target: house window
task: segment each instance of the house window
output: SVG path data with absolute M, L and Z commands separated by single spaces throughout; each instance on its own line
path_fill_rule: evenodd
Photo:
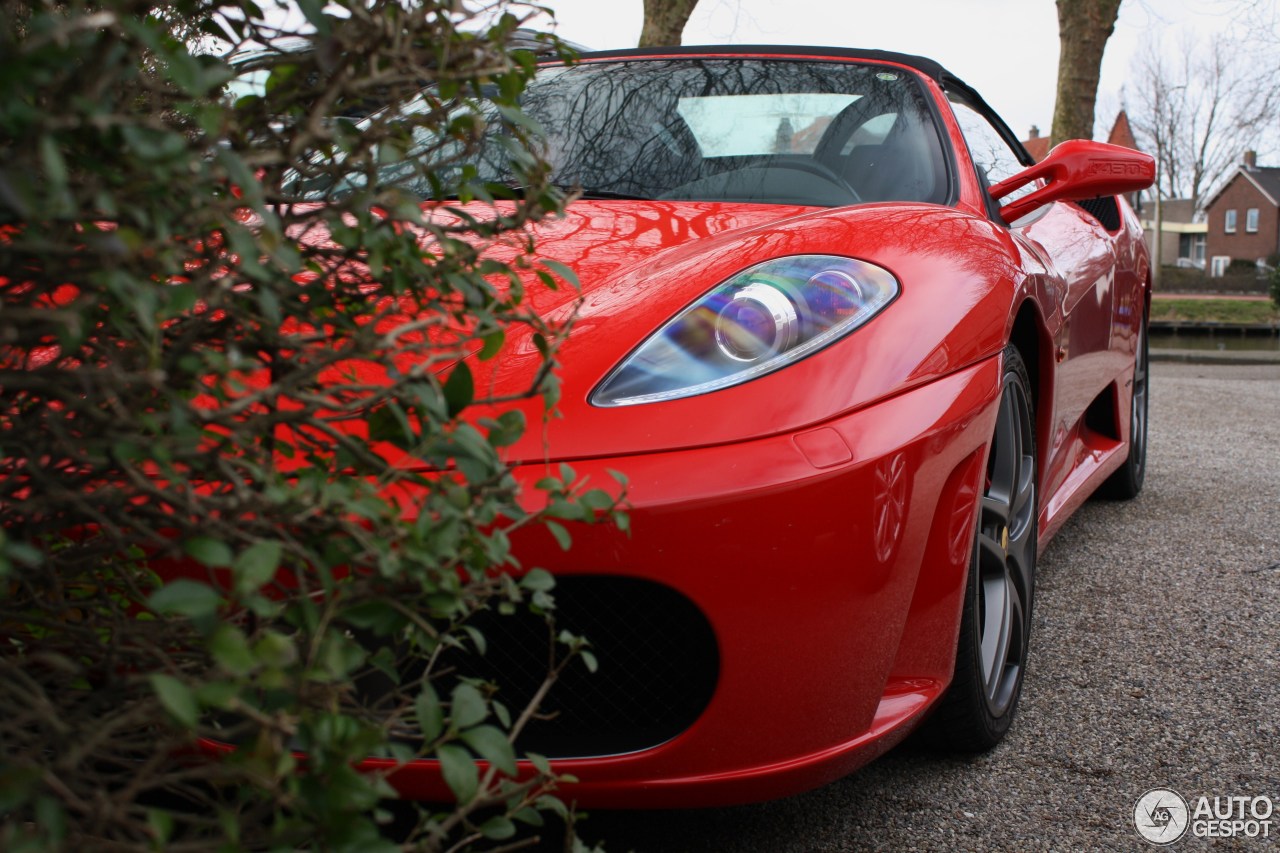
M 1203 270 L 1205 265 L 1205 248 L 1206 242 L 1204 233 L 1184 233 L 1179 235 L 1179 247 L 1177 265 L 1181 267 L 1194 267 Z
M 1259 210 L 1256 208 L 1247 209 L 1246 216 L 1246 232 L 1251 233 L 1256 233 L 1258 229 L 1259 215 Z
M 1235 233 L 1237 229 L 1237 211 L 1234 209 L 1228 209 L 1225 214 L 1225 233 Z
M 1231 256 L 1214 256 L 1211 261 L 1211 277 L 1222 277 L 1225 273 L 1230 264 L 1231 260 Z

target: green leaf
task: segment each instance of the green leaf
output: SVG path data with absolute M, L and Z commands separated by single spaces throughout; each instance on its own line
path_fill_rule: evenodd
M 216 611 L 221 601 L 219 594 L 207 584 L 184 578 L 180 578 L 165 585 L 150 596 L 148 603 L 150 607 L 158 613 L 178 615 L 195 618 L 211 615 Z
M 245 675 L 252 671 L 257 663 L 244 634 L 233 625 L 223 624 L 217 628 L 209 641 L 210 652 L 217 663 L 228 672 L 234 675 Z
M 613 497 L 607 492 L 602 489 L 592 489 L 580 495 L 579 500 L 582 505 L 588 510 L 592 512 L 603 512 L 612 508 L 614 501 Z
M 184 550 L 186 554 L 207 567 L 227 567 L 232 565 L 234 557 L 231 548 L 223 541 L 216 539 L 198 536 L 184 542 Z
M 40 153 L 46 177 L 55 190 L 60 190 L 67 183 L 67 167 L 64 159 L 53 136 L 43 136 L 40 140 Z
M 317 661 L 327 675 L 335 681 L 340 681 L 347 678 L 364 663 L 368 655 L 364 647 L 341 632 L 330 632 L 322 636 Z
M 452 691 L 451 718 L 454 727 L 460 730 L 468 728 L 482 722 L 488 714 L 487 706 L 483 697 L 475 687 L 466 683 L 461 683 Z
M 559 277 L 575 289 L 580 289 L 580 284 L 576 273 L 573 269 L 558 261 L 550 259 L 541 259 L 541 263 L 553 271 Z
M 373 600 L 351 606 L 343 611 L 341 619 L 356 628 L 372 631 L 380 636 L 385 636 L 398 631 L 406 625 L 409 619 L 387 601 Z
M 415 714 L 424 742 L 429 744 L 439 737 L 444 728 L 444 720 L 443 709 L 437 694 L 432 685 L 428 681 L 423 687 L 415 701 L 414 708 Z
M 581 657 L 589 672 L 594 673 L 598 671 L 598 663 L 597 659 L 593 653 L 586 649 L 582 649 L 580 652 Z
M 196 699 L 202 707 L 228 709 L 232 702 L 239 694 L 235 684 L 225 681 L 212 681 L 200 684 L 195 691 Z
M 266 666 L 282 668 L 292 664 L 298 659 L 298 652 L 294 642 L 284 635 L 274 631 L 266 631 L 258 642 L 254 644 L 253 651 L 256 657 Z
M 366 422 L 370 439 L 377 441 L 387 441 L 402 449 L 406 449 L 414 443 L 414 431 L 407 415 L 402 407 L 394 401 L 389 402 L 375 409 L 366 416 Z
M 463 629 L 467 634 L 475 648 L 477 654 L 484 655 L 487 651 L 487 640 L 483 633 L 477 628 L 471 625 L 464 625 Z
M 298 64 L 289 63 L 278 65 L 272 68 L 264 83 L 264 91 L 269 94 L 275 91 L 297 75 L 299 68 Z
M 237 586 L 241 592 L 255 590 L 274 578 L 282 557 L 282 544 L 274 541 L 260 541 L 246 549 L 235 561 L 233 569 L 237 577 Z
M 549 520 L 545 522 L 546 528 L 550 531 L 562 550 L 569 550 L 571 543 L 571 535 L 562 525 L 554 521 Z
M 442 774 L 446 783 L 461 804 L 467 803 L 475 796 L 478 786 L 478 770 L 469 752 L 464 747 L 454 744 L 444 744 L 437 749 L 436 754 L 440 762 Z
M 544 569 L 538 568 L 533 568 L 520 579 L 520 586 L 525 589 L 532 591 L 549 591 L 553 589 L 556 583 L 554 575 Z
M 448 407 L 448 416 L 453 419 L 474 400 L 474 381 L 469 367 L 466 362 L 459 362 L 450 374 L 444 386 L 443 391 Z
M 517 410 L 513 410 L 504 413 L 495 420 L 489 420 L 485 423 L 489 427 L 488 442 L 494 447 L 504 447 L 515 443 L 525 431 L 525 419 L 523 413 Z
M 495 699 L 491 701 L 491 707 L 493 714 L 503 728 L 509 730 L 512 724 L 510 712 L 506 706 L 501 702 Z
M 197 289 L 189 284 L 170 284 L 165 292 L 168 302 L 166 316 L 171 317 L 185 313 L 195 306 L 197 302 Z
M 495 815 L 480 825 L 479 830 L 484 837 L 493 840 L 504 840 L 513 837 L 516 832 L 516 825 L 508 818 L 501 815 Z
M 188 728 L 194 727 L 198 719 L 199 709 L 195 696 L 187 686 L 175 678 L 161 673 L 153 673 L 150 677 L 150 682 L 162 705 L 177 722 Z
M 550 776 L 554 774 L 547 758 L 540 754 L 529 752 L 524 756 L 529 760 L 537 772 L 545 776 Z
M 538 797 L 535 801 L 535 807 L 545 811 L 549 811 L 557 815 L 563 819 L 568 817 L 568 808 L 559 798 L 553 795 L 545 795 Z M 576 781 L 576 779 L 568 774 L 562 774 L 557 778 L 561 781 Z
M 489 725 L 481 725 L 462 731 L 460 737 L 477 755 L 493 764 L 501 772 L 513 777 L 517 771 L 514 750 L 506 735 L 496 727 Z
M 501 349 L 505 340 L 505 334 L 501 331 L 497 331 L 484 336 L 483 341 L 483 346 L 479 354 L 479 359 L 483 361 L 488 360 L 496 356 Z

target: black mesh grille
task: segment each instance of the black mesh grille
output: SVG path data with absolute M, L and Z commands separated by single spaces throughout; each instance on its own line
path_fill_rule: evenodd
M 1121 222 L 1118 205 L 1114 196 L 1105 196 L 1092 199 L 1081 200 L 1076 203 L 1094 217 L 1107 231 L 1114 231 L 1120 228 Z
M 560 576 L 553 593 L 556 600 L 556 628 L 589 638 L 600 668 L 592 674 L 579 659 L 570 663 L 540 707 L 547 719 L 532 719 L 517 741 L 517 750 L 556 758 L 597 756 L 632 752 L 661 744 L 687 729 L 704 710 L 714 692 L 719 666 L 717 642 L 708 621 L 691 601 L 668 586 L 640 579 L 609 576 Z M 483 656 L 470 653 L 452 660 L 441 658 L 439 670 L 487 680 L 499 685 L 498 697 L 515 715 L 528 704 L 548 672 L 550 635 L 543 619 L 523 611 L 507 616 L 487 611 L 475 615 L 468 623 L 483 632 L 488 648 Z M 453 687 L 448 676 L 436 684 L 442 697 Z

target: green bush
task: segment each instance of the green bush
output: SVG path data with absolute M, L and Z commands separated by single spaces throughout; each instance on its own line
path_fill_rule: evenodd
M 553 581 L 545 571 L 511 570 L 510 532 L 547 521 L 619 519 L 617 490 L 590 490 L 567 469 L 543 481 L 545 513 L 530 512 L 500 454 L 526 427 L 518 412 L 490 409 L 462 357 L 502 358 L 509 333 L 531 334 L 548 366 L 525 392 L 555 403 L 554 356 L 563 328 L 537 315 L 522 299 L 525 278 L 571 287 L 562 270 L 536 261 L 525 225 L 563 206 L 516 100 L 535 68 L 531 54 L 506 48 L 520 20 L 502 8 L 480 20 L 452 1 L 300 3 L 308 51 L 265 52 L 263 91 L 233 99 L 224 93 L 238 71 L 210 52 L 213 36 L 237 46 L 271 43 L 276 34 L 252 0 L 97 0 L 0 1 L 0 474 L 0 844 L 7 851 L 70 849 L 399 849 L 378 834 L 392 789 L 384 777 L 351 770 L 365 756 L 437 758 L 460 805 L 436 812 L 420 806 L 400 843 L 424 851 L 501 844 L 557 804 L 552 770 L 515 782 L 513 741 L 529 709 L 505 707 L 499 686 L 466 679 L 465 657 L 448 685 L 438 679 L 442 651 L 484 646 L 467 621 L 481 609 L 554 615 Z M 479 203 L 504 191 L 477 183 L 467 160 L 483 127 L 480 100 L 506 110 L 512 174 L 523 190 L 500 205 Z M 464 205 L 452 219 L 432 215 L 387 176 L 390 169 Z M 582 665 L 585 640 L 562 634 L 547 684 L 567 665 Z M 240 746 L 218 761 L 193 754 L 198 737 Z M 370 104 L 388 107 L 365 124 L 339 116 Z

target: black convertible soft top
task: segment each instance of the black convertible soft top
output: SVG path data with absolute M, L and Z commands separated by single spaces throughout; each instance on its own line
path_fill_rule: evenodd
M 916 69 L 940 83 L 945 79 L 958 80 L 936 61 L 919 56 L 888 51 L 864 49 L 789 45 L 683 45 L 581 52 L 581 59 L 590 60 L 601 58 L 633 58 L 676 55 L 731 56 L 745 55 L 804 56 L 826 56 L 843 59 L 861 59 L 896 63 Z

